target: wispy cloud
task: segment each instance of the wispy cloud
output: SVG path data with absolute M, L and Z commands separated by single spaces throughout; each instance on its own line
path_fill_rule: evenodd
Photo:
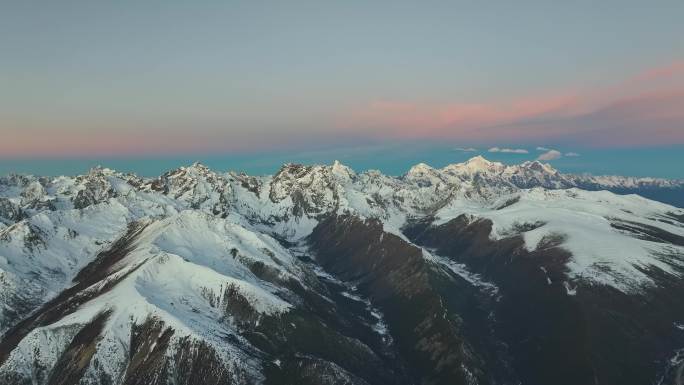
M 568 152 L 564 154 L 564 156 L 569 157 L 579 157 L 580 155 L 579 153 L 573 152 Z
M 454 148 L 455 151 L 468 152 L 477 152 L 478 150 L 476 148 L 470 147 L 465 148 L 459 147 Z
M 556 150 L 550 150 L 538 156 L 537 160 L 549 161 L 552 160 L 558 159 L 562 157 L 562 153 Z
M 576 96 L 571 94 L 561 94 L 518 99 L 503 103 L 420 103 L 385 100 L 374 101 L 357 109 L 340 125 L 351 129 L 404 138 L 442 138 L 453 137 L 466 139 L 470 138 L 496 140 L 498 129 L 492 127 L 509 124 L 532 117 L 545 116 L 555 112 L 561 114 L 576 102 Z
M 524 149 L 515 149 L 505 148 L 493 147 L 488 150 L 488 152 L 495 153 L 505 153 L 524 154 L 528 154 L 529 152 L 528 150 Z
M 409 139 L 419 138 L 436 139 L 457 139 L 475 142 L 500 141 L 511 143 L 533 143 L 540 140 L 590 146 L 612 147 L 642 145 L 661 145 L 684 144 L 684 61 L 677 61 L 661 67 L 649 69 L 614 85 L 592 89 L 567 89 L 534 96 L 494 102 L 437 102 L 433 103 L 389 100 L 375 101 L 355 111 L 347 122 L 350 129 L 363 130 L 380 135 Z M 547 147 L 538 147 L 538 151 L 548 151 Z
M 298 150 L 327 147 L 332 143 L 343 143 L 347 146 L 369 143 L 401 142 L 418 140 L 476 144 L 485 149 L 482 144 L 497 143 L 501 145 L 534 148 L 538 143 L 563 144 L 563 148 L 684 145 L 684 61 L 680 60 L 655 68 L 647 69 L 611 86 L 581 89 L 572 87 L 505 99 L 419 101 L 402 99 L 359 100 L 358 104 L 350 106 L 346 103 L 313 114 L 277 110 L 264 113 L 262 107 L 233 116 L 232 112 L 207 116 L 203 113 L 181 114 L 182 118 L 146 119 L 138 118 L 138 113 L 116 114 L 116 118 L 91 120 L 87 117 L 66 117 L 58 121 L 38 117 L 27 119 L 10 114 L 2 120 L 0 131 L 7 140 L 0 140 L 0 157 L 67 156 L 191 153 L 232 153 L 289 149 Z M 540 145 L 535 151 L 549 152 L 551 148 Z M 476 148 L 464 148 L 458 151 L 470 152 Z M 510 151 L 521 155 L 528 152 Z

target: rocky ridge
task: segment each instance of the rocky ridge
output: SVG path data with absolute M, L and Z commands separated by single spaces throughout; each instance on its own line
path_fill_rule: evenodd
M 256 177 L 231 172 L 219 173 L 199 164 L 178 168 L 153 179 L 97 167 L 83 176 L 50 178 L 10 175 L 0 181 L 0 383 L 167 384 L 188 383 L 447 384 L 634 383 L 672 380 L 677 374 L 684 326 L 684 210 L 636 196 L 586 189 L 681 188 L 681 181 L 565 175 L 538 161 L 509 166 L 477 157 L 438 169 L 419 163 L 401 177 L 386 176 L 376 171 L 358 173 L 339 163 L 311 166 L 286 164 L 273 176 Z M 626 352 L 617 360 L 604 347 L 618 344 Z M 650 340 L 634 339 L 633 328 L 647 331 Z M 551 315 L 541 320 L 533 309 Z M 598 332 L 608 327 L 614 332 L 605 335 Z

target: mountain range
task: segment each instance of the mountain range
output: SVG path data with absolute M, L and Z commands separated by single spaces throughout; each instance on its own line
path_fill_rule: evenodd
M 254 176 L 232 172 L 217 172 L 197 163 L 150 179 L 99 167 L 82 176 L 41 177 L 11 174 L 0 181 L 0 384 L 317 384 L 570 384 L 683 384 L 684 373 L 684 208 L 684 180 L 564 174 L 539 161 L 507 166 L 478 157 L 439 169 L 420 163 L 398 178 L 370 170 L 359 174 L 340 163 L 313 165 L 286 164 L 273 176 Z

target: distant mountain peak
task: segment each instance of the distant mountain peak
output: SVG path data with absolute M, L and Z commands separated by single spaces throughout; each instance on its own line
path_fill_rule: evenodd
M 88 175 L 93 176 L 109 176 L 116 175 L 118 171 L 102 166 L 103 165 L 98 165 L 93 167 L 88 171 Z
M 464 163 L 469 164 L 487 165 L 491 165 L 493 163 L 481 155 L 478 155 L 471 158 Z
M 208 167 L 202 163 L 198 161 L 195 161 L 189 166 L 182 167 L 180 168 L 190 172 L 206 173 L 211 172 L 213 171 Z
M 525 162 L 520 165 L 521 167 L 537 171 L 542 171 L 551 174 L 555 174 L 559 172 L 549 164 L 547 163 L 543 163 L 537 160 L 533 160 L 535 161 L 529 161 Z
M 477 155 L 464 162 L 448 165 L 442 170 L 459 174 L 471 174 L 484 172 L 499 171 L 503 170 L 506 166 L 499 162 L 493 162 L 480 155 Z
M 416 175 L 428 173 L 436 171 L 435 170 L 435 169 L 429 165 L 421 162 L 411 167 L 407 174 L 412 175 Z
M 338 160 L 334 160 L 333 164 L 331 167 L 331 172 L 337 177 L 342 179 L 346 181 L 353 179 L 356 175 L 353 169 L 345 165 Z

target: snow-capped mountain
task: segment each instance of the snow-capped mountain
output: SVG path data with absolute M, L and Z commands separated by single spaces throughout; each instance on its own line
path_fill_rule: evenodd
M 51 178 L 17 175 L 0 178 L 0 384 L 603 384 L 676 383 L 681 380 L 684 357 L 684 209 L 633 195 L 620 195 L 604 190 L 683 192 L 684 182 L 657 179 L 566 175 L 539 161 L 510 166 L 477 157 L 439 169 L 420 163 L 398 178 L 373 171 L 358 173 L 339 163 L 312 166 L 285 164 L 275 175 L 259 177 L 231 172 L 222 173 L 197 163 L 148 179 L 99 167 L 82 176 Z

